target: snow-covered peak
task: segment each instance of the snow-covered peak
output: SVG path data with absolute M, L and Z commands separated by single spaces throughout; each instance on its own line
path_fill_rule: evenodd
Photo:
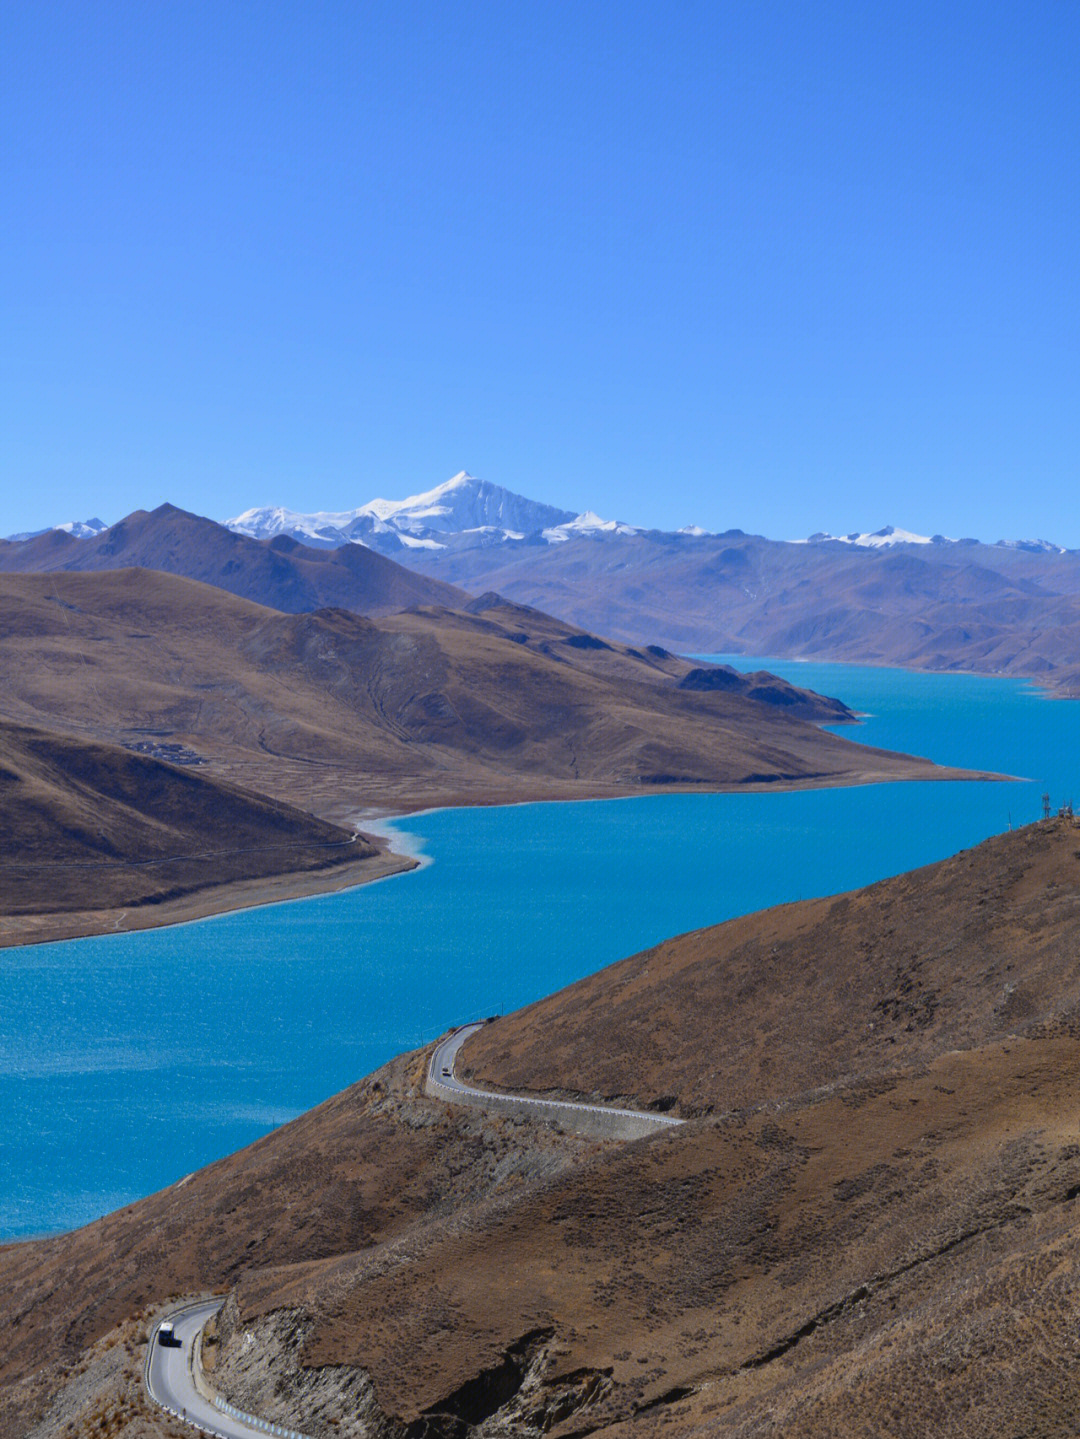
M 9 541 L 24 541 L 55 530 L 65 532 L 77 539 L 86 539 L 101 533 L 108 527 L 101 519 L 95 517 L 82 521 L 70 521 L 32 531 L 13 534 L 6 537 Z
M 711 532 L 696 524 L 688 524 L 678 529 L 675 533 L 696 538 L 704 537 Z
M 1032 539 L 1028 540 L 998 540 L 996 547 L 1013 549 L 1026 552 L 1052 554 L 1063 554 L 1068 553 L 1065 547 L 1043 539 Z
M 827 532 L 817 532 L 801 543 L 822 543 L 832 541 L 865 548 L 884 548 L 906 544 L 922 545 L 953 542 L 941 536 L 925 536 L 889 525 L 875 532 L 867 533 L 859 533 L 855 532 L 840 536 L 835 536 Z
M 265 539 L 283 535 L 315 547 L 339 547 L 357 538 L 356 530 L 366 533 L 390 532 L 390 527 L 360 511 L 301 513 L 279 505 L 250 509 L 224 523 L 227 528 L 252 538 Z
M 870 533 L 853 533 L 837 537 L 827 532 L 818 532 L 801 541 L 794 543 L 811 544 L 830 542 L 847 544 L 864 548 L 885 548 L 898 545 L 959 545 L 966 546 L 981 543 L 975 540 L 949 538 L 939 534 L 929 537 L 891 526 L 887 526 L 878 531 Z M 1067 549 L 1055 543 L 1042 539 L 1024 540 L 1000 540 L 994 543 L 994 548 L 1004 548 L 1033 553 L 1054 554 L 1070 553 Z
M 434 489 L 398 500 L 377 498 L 348 511 L 302 513 L 282 507 L 253 508 L 225 522 L 229 528 L 259 540 L 283 534 L 310 545 L 335 547 L 354 542 L 388 553 L 405 549 L 443 549 L 448 542 L 488 544 L 522 540 L 525 536 L 574 519 L 573 513 L 527 499 L 462 471 Z
M 79 539 L 90 538 L 104 531 L 108 526 L 99 518 L 93 517 L 84 521 L 74 521 L 61 523 L 53 528 L 66 532 Z
M 545 528 L 541 534 L 548 543 L 562 543 L 572 538 L 581 536 L 594 537 L 616 535 L 634 535 L 640 533 L 638 529 L 619 521 L 603 519 L 593 511 L 587 511 L 562 523 Z
M 574 519 L 573 513 L 524 498 L 499 486 L 460 471 L 448 481 L 431 490 L 399 501 L 376 499 L 361 507 L 360 513 L 374 516 L 400 530 L 432 530 L 458 533 L 490 527 L 526 534 Z

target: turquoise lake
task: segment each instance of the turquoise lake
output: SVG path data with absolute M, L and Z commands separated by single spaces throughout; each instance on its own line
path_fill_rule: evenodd
M 419 871 L 342 894 L 258 909 L 168 929 L 0 952 L 0 1235 L 7 1238 L 66 1229 L 143 1195 L 254 1139 L 385 1062 L 459 1022 L 519 1006 L 662 938 L 778 902 L 843 890 L 939 858 L 1040 814 L 1044 788 L 1056 804 L 1080 794 L 1080 704 L 1047 699 L 1022 682 L 738 658 L 739 668 L 768 667 L 800 684 L 840 697 L 869 716 L 848 738 L 928 756 L 938 762 L 1023 776 L 1019 782 L 898 784 L 791 793 L 679 796 L 437 812 L 394 822 L 403 840 L 432 861 Z

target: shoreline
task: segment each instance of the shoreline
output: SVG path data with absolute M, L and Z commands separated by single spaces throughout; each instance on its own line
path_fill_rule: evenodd
M 907 774 L 872 767 L 845 774 L 762 780 L 727 785 L 673 784 L 650 788 L 568 782 L 517 786 L 511 791 L 495 786 L 470 793 L 449 791 L 431 803 L 407 798 L 342 809 L 337 818 L 377 842 L 379 853 L 329 871 L 298 871 L 207 886 L 163 902 L 131 909 L 88 910 L 0 917 L 0 951 L 167 927 L 206 920 L 229 913 L 342 892 L 423 868 L 433 862 L 409 837 L 395 830 L 392 821 L 447 810 L 657 798 L 677 794 L 783 793 L 910 782 L 1025 782 L 1022 777 L 942 766 L 913 755 Z
M 832 775 L 817 775 L 727 784 L 713 784 L 693 782 L 631 788 L 611 784 L 591 786 L 585 781 L 519 787 L 513 798 L 495 786 L 468 792 L 453 791 L 429 801 L 403 798 L 398 802 L 373 803 L 362 807 L 340 808 L 331 817 L 338 823 L 352 825 L 364 834 L 379 836 L 375 826 L 392 824 L 394 819 L 455 809 L 480 808 L 506 808 L 524 805 L 646 799 L 678 794 L 705 795 L 755 793 L 786 793 L 810 790 L 850 788 L 881 784 L 959 782 L 990 783 L 1029 783 L 1028 777 L 984 770 L 973 770 L 938 764 L 917 756 L 910 757 L 913 772 L 900 774 L 868 767 L 863 771 Z
M 389 843 L 382 843 L 378 854 L 349 862 L 332 871 L 295 871 L 204 887 L 158 904 L 130 910 L 120 909 L 70 911 L 55 915 L 35 914 L 0 918 L 0 950 L 124 934 L 209 920 L 221 915 L 345 891 L 407 873 L 421 866 L 421 860 L 392 850 Z
M 989 671 L 969 669 L 935 667 L 914 662 L 906 664 L 888 660 L 853 659 L 832 657 L 824 655 L 788 654 L 758 655 L 750 651 L 713 651 L 699 650 L 687 652 L 675 646 L 664 646 L 687 658 L 704 660 L 713 663 L 728 663 L 732 660 L 763 660 L 766 664 L 775 661 L 792 664 L 845 666 L 851 668 L 865 668 L 894 670 L 900 673 L 976 679 L 1007 680 L 1026 685 L 1046 699 L 1080 701 L 1080 689 L 1064 689 L 1048 678 L 1042 679 L 1034 675 L 1005 670 Z

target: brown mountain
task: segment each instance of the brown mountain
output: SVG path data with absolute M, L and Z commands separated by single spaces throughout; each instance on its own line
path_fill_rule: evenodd
M 231 597 L 219 589 L 151 571 L 127 570 L 101 574 L 10 575 L 0 578 L 0 715 L 114 743 L 181 744 L 205 762 L 206 772 L 331 817 L 374 805 L 401 809 L 454 801 L 604 795 L 663 788 L 850 782 L 865 778 L 939 777 L 950 774 L 926 763 L 858 746 L 816 727 L 853 718 L 845 707 L 767 676 L 744 677 L 691 664 L 663 651 L 608 643 L 544 615 L 492 601 L 476 602 L 472 612 L 429 608 L 373 619 L 339 609 L 289 616 Z
M 151 513 L 138 511 L 99 535 L 80 541 L 61 531 L 48 531 L 23 541 L 0 541 L 0 572 L 100 571 L 140 565 L 203 581 L 291 614 L 333 605 L 376 616 L 416 605 L 462 606 L 466 592 L 493 591 L 588 630 L 634 644 L 652 640 L 682 652 L 749 653 L 1030 677 L 1061 695 L 1080 695 L 1080 552 L 964 541 L 868 548 L 838 542 L 786 543 L 733 531 L 720 535 L 645 532 L 575 536 L 557 545 L 530 541 L 460 547 L 402 549 L 397 562 L 359 545 L 315 549 L 285 536 L 258 541 L 166 504 Z
M 698 536 L 654 532 L 574 538 L 558 545 L 525 544 L 463 550 L 413 551 L 402 558 L 413 568 L 471 590 L 491 589 L 582 626 L 632 643 L 646 636 L 683 652 L 744 653 L 1031 677 L 1060 694 L 1080 695 L 1080 552 L 1056 553 L 969 542 L 862 548 L 836 542 L 793 544 L 735 532 Z
M 75 774 L 61 763 L 51 781 L 55 805 L 40 815 L 42 847 L 51 832 L 65 880 L 53 890 L 40 882 L 42 859 L 11 873 L 0 910 L 0 945 L 154 923 L 329 887 L 384 872 L 395 860 L 383 854 L 360 874 L 307 860 L 189 861 L 182 883 L 176 865 L 140 866 L 135 810 L 146 800 L 146 826 L 165 837 L 170 802 L 181 808 L 187 794 L 217 795 L 219 831 L 227 830 L 226 799 L 235 799 L 237 834 L 245 835 L 263 796 L 350 825 L 374 808 L 398 812 L 436 804 L 617 795 L 648 790 L 862 782 L 871 779 L 955 777 L 927 762 L 851 744 L 817 726 L 852 721 L 848 708 L 767 675 L 692 664 L 655 647 L 620 646 L 490 595 L 462 610 L 428 607 L 374 619 L 339 608 L 289 615 L 239 599 L 219 588 L 149 570 L 0 575 L 0 717 L 90 745 L 116 746 L 112 779 L 100 753 L 99 793 L 152 772 L 174 776 L 158 795 L 149 781 L 133 788 L 109 881 L 68 853 L 79 815 L 93 802 L 80 792 L 65 811 L 59 791 Z M 188 766 L 182 771 L 118 763 L 127 751 Z M 26 838 L 25 816 L 0 816 L 12 847 Z M 289 883 L 250 888 L 255 876 L 287 872 Z M 191 846 L 169 833 L 169 855 L 188 854 Z
M 347 869 L 354 883 L 367 874 L 359 862 L 374 859 L 377 851 L 369 841 L 284 804 L 210 778 L 196 768 L 177 765 L 109 745 L 0 721 L 0 889 L 4 921 L 14 916 L 69 913 L 87 908 L 90 895 L 96 908 L 153 906 L 199 889 L 287 873 Z
M 107 571 L 133 567 L 153 569 L 215 585 L 235 595 L 287 613 L 298 613 L 337 605 L 364 614 L 389 614 L 413 605 L 436 604 L 455 606 L 467 598 L 456 588 L 418 574 L 373 551 L 354 544 L 331 550 L 310 548 L 284 536 L 259 542 L 166 503 L 151 512 L 136 511 L 93 538 L 79 540 L 60 530 L 47 531 L 24 541 L 0 541 L 0 572 Z
M 214 1364 L 217 1384 L 243 1406 L 316 1435 L 448 1438 L 638 1434 L 920 1439 L 933 1432 L 979 1439 L 1067 1434 L 1076 1414 L 1075 1313 L 1080 1297 L 1080 1173 L 1076 1097 L 1080 1074 L 1080 830 L 1062 819 L 1004 836 L 943 863 L 842 897 L 794 904 L 670 941 L 489 1026 L 464 1049 L 465 1063 L 489 1083 L 658 1104 L 691 1117 L 684 1127 L 629 1144 L 580 1140 L 531 1120 L 505 1120 L 420 1097 L 424 1055 L 408 1056 L 238 1154 L 72 1235 L 0 1250 L 5 1433 L 38 1435 L 147 1432 L 137 1383 L 143 1350 L 128 1317 L 164 1295 L 216 1289 L 230 1295 Z

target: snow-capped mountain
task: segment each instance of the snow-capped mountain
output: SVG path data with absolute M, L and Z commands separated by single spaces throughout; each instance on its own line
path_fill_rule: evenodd
M 405 549 L 457 549 L 519 543 L 560 543 L 579 535 L 632 534 L 638 531 L 618 521 L 605 521 L 590 511 L 580 515 L 526 498 L 463 471 L 430 491 L 400 500 L 374 499 L 351 511 L 302 513 L 279 507 L 254 508 L 224 522 L 231 529 L 257 539 L 286 535 L 308 545 L 335 547 L 352 542 L 388 553 Z
M 844 535 L 835 536 L 827 532 L 817 532 L 801 543 L 814 543 L 837 542 L 865 548 L 885 548 L 903 544 L 914 544 L 921 545 L 951 543 L 956 542 L 939 535 L 929 537 L 889 525 L 875 532 L 867 533 L 851 533 Z
M 284 536 L 309 546 L 334 549 L 353 542 L 403 560 L 409 551 L 461 551 L 503 547 L 559 545 L 574 539 L 600 540 L 646 534 L 645 529 L 617 520 L 605 520 L 590 509 L 579 514 L 530 499 L 462 471 L 444 483 L 428 491 L 399 500 L 376 498 L 352 510 L 301 512 L 278 506 L 255 507 L 223 522 L 229 529 L 258 540 Z M 821 530 L 795 543 L 801 545 L 840 544 L 861 549 L 882 550 L 897 546 L 969 546 L 979 541 L 924 535 L 888 524 L 877 531 L 835 535 Z M 99 517 L 8 535 L 8 541 L 25 541 L 53 531 L 63 531 L 77 539 L 91 539 L 109 528 Z M 1065 555 L 1070 551 L 1045 539 L 999 540 L 990 547 L 1044 555 Z M 693 541 L 711 538 L 713 533 L 693 523 L 671 532 L 673 539 Z
M 639 529 L 618 521 L 603 519 L 592 511 L 587 511 L 560 524 L 547 527 L 541 533 L 543 539 L 550 543 L 561 543 L 578 536 L 619 535 L 631 535 L 640 533 Z
M 23 541 L 56 530 L 65 532 L 78 539 L 90 538 L 102 532 L 108 527 L 101 519 L 95 517 L 82 521 L 70 521 L 37 530 L 17 533 L 4 537 L 13 542 Z
M 1000 540 L 996 543 L 997 547 L 1017 550 L 1031 553 L 1062 554 L 1068 553 L 1067 549 L 1055 543 L 1042 539 L 1030 539 L 1028 540 Z
M 487 528 L 504 530 L 509 533 L 523 535 L 574 520 L 573 512 L 529 500 L 496 485 L 461 471 L 450 480 L 428 492 L 399 501 L 376 499 L 363 507 L 364 511 L 400 530 L 451 533 Z
M 853 533 L 835 536 L 827 532 L 817 532 L 806 539 L 794 543 L 813 544 L 832 542 L 866 548 L 887 548 L 899 545 L 931 545 L 964 546 L 980 543 L 971 539 L 952 539 L 939 534 L 929 537 L 889 525 L 870 533 Z M 1042 539 L 1027 540 L 999 540 L 991 547 L 1017 550 L 1031 553 L 1062 554 L 1069 553 L 1064 547 Z

